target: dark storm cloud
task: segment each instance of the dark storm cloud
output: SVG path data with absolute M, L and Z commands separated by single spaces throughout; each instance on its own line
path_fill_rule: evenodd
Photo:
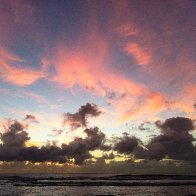
M 133 136 L 130 136 L 126 134 L 123 134 L 125 135 L 121 138 L 119 138 L 119 140 L 114 146 L 114 150 L 115 150 L 119 153 L 123 153 L 128 154 L 132 153 L 134 149 L 138 146 L 139 142 L 139 139 Z
M 16 121 L 12 121 L 9 125 L 7 129 L 2 135 L 1 133 L 1 138 L 2 144 L 0 144 L 0 161 L 29 161 L 34 163 L 37 162 L 43 162 L 47 161 L 63 163 L 67 162 L 70 159 L 74 159 L 76 164 L 81 164 L 87 159 L 91 158 L 92 156 L 89 151 L 92 151 L 100 148 L 104 144 L 105 138 L 105 134 L 100 131 L 97 127 L 87 129 L 83 130 L 87 137 L 83 138 L 76 138 L 68 144 L 62 144 L 60 148 L 55 144 L 50 144 L 40 147 L 33 146 L 29 147 L 25 146 L 25 144 L 30 138 L 25 130 L 24 126 L 20 122 Z
M 27 114 L 24 119 L 24 121 L 30 121 L 38 123 L 38 122 L 37 118 L 33 115 L 29 114 Z
M 137 147 L 134 152 L 136 158 L 140 158 L 155 159 L 159 160 L 167 156 L 169 156 L 169 158 L 177 160 L 194 161 L 196 160 L 196 148 L 193 144 L 194 138 L 189 132 L 195 129 L 194 128 L 193 120 L 192 120 L 188 118 L 178 117 L 176 118 L 172 118 L 168 119 L 163 122 L 160 121 L 156 122 L 157 127 L 161 129 L 162 134 L 155 137 L 151 139 L 151 141 L 145 146 L 146 148 Z
M 86 103 L 86 105 L 81 106 L 78 111 L 78 112 L 72 114 L 70 113 L 66 113 L 62 116 L 64 116 L 64 124 L 69 124 L 72 129 L 76 129 L 80 127 L 86 127 L 88 123 L 87 118 L 90 117 L 94 117 L 98 116 L 102 113 L 98 108 L 96 104 L 90 103 Z

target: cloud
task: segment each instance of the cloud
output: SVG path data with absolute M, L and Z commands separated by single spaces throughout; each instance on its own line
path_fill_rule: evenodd
M 128 70 L 128 68 L 123 69 L 126 73 L 126 74 L 120 73 L 116 69 L 116 65 L 110 57 L 110 44 L 107 39 L 101 34 L 96 26 L 93 30 L 91 26 L 88 30 L 88 36 L 84 36 L 81 40 L 80 37 L 77 45 L 73 44 L 74 50 L 70 50 L 65 43 L 61 42 L 55 48 L 51 55 L 46 62 L 47 62 L 49 67 L 50 64 L 54 65 L 55 75 L 50 79 L 66 88 L 72 88 L 79 86 L 82 90 L 89 91 L 105 98 L 107 102 L 109 102 L 113 108 L 115 114 L 120 114 L 117 116 L 113 116 L 119 121 L 127 121 L 134 117 L 136 118 L 144 113 L 150 118 L 149 113 L 153 115 L 158 112 L 163 110 L 167 97 L 161 93 L 156 92 L 151 89 L 145 84 L 134 79 L 134 77 L 126 76 Z M 142 103 L 144 107 L 140 107 Z M 145 108 L 145 110 L 140 109 Z
M 20 64 L 25 61 L 24 60 L 17 56 L 13 54 L 4 48 L 0 46 L 0 53 L 1 51 L 0 58 L 0 77 L 5 81 L 19 86 L 23 86 L 30 85 L 40 79 L 45 77 L 45 73 L 39 70 L 35 70 L 31 68 L 24 67 L 18 66 L 17 67 L 12 65 L 12 63 L 15 64 Z
M 77 23 L 74 27 L 82 33 L 69 37 L 67 31 L 67 26 L 61 25 L 52 33 L 45 30 L 46 26 L 51 27 L 55 26 L 51 22 L 44 24 L 47 9 L 52 9 L 51 6 L 46 7 L 46 11 L 41 9 L 40 4 L 28 2 L 10 2 L 4 2 L 1 11 L 0 24 L 2 41 L 7 34 L 7 40 L 11 40 L 14 45 L 16 39 L 19 44 L 24 42 L 18 34 L 25 33 L 25 37 L 37 47 L 35 56 L 44 58 L 40 59 L 47 73 L 52 66 L 49 82 L 53 81 L 67 88 L 72 88 L 78 85 L 84 90 L 90 91 L 102 96 L 107 99 L 107 92 L 113 92 L 120 95 L 125 94 L 127 98 L 111 102 L 114 107 L 115 112 L 123 116 L 122 120 L 126 121 L 138 116 L 144 118 L 147 116 L 153 117 L 158 113 L 164 110 L 167 105 L 163 102 L 169 98 L 163 92 L 176 95 L 176 88 L 170 86 L 167 90 L 165 88 L 171 80 L 175 80 L 178 88 L 181 87 L 182 82 L 186 86 L 189 81 L 194 81 L 195 75 L 195 57 L 193 53 L 195 50 L 195 37 L 193 28 L 195 25 L 195 14 L 193 10 L 192 2 L 188 2 L 183 8 L 179 3 L 166 1 L 159 3 L 154 2 L 141 4 L 136 1 L 129 1 L 106 3 L 97 2 L 94 6 L 91 2 L 84 3 L 85 11 L 85 17 L 81 17 L 81 23 L 85 18 L 84 25 Z M 2 65 L 1 78 L 5 81 L 21 86 L 30 85 L 41 79 L 46 77 L 44 71 L 30 68 L 30 64 L 24 67 L 19 57 L 8 52 L 2 52 Z M 129 53 L 131 57 L 134 57 L 137 63 L 127 60 L 127 55 L 123 53 Z M 149 98 L 149 94 L 153 94 L 155 92 L 159 92 L 159 98 L 153 97 Z M 99 10 L 104 10 L 105 16 L 103 21 Z M 116 28 L 120 31 L 121 37 L 116 36 Z M 39 54 L 41 48 L 47 55 Z M 171 7 L 172 12 L 168 13 L 168 6 Z M 140 107 L 140 100 L 143 99 L 142 103 L 143 107 Z M 145 64 L 145 66 L 138 66 L 134 64 Z M 100 27 L 104 27 L 104 31 L 100 31 Z M 55 20 L 60 18 L 57 13 Z M 100 7 L 103 9 L 90 9 Z M 5 45 L 11 46 L 7 42 Z M 187 107 L 182 109 L 187 111 Z M 29 42 L 25 42 L 28 46 Z M 21 77 L 17 77 L 20 73 Z
M 180 132 L 185 132 L 192 131 L 194 129 L 194 125 L 192 120 L 188 118 L 180 117 L 175 117 L 177 118 L 172 118 L 166 119 L 163 123 L 160 121 L 158 121 L 154 124 L 158 125 L 156 126 L 161 129 L 164 134 L 173 134 L 173 132 L 179 133 Z
M 96 127 L 92 128 L 88 128 L 84 130 L 84 133 L 86 133 L 87 137 L 83 139 L 84 138 L 76 138 L 71 142 L 68 145 L 64 144 L 62 145 L 62 149 L 68 156 L 69 157 L 73 157 L 75 160 L 75 164 L 82 164 L 86 158 L 87 159 L 88 159 L 92 157 L 92 156 L 89 152 L 100 148 L 104 144 L 105 134 L 100 131 L 98 131 L 100 130 Z
M 194 117 L 195 108 L 193 107 L 195 103 L 195 100 L 196 86 L 195 82 L 191 82 L 191 79 L 189 84 L 184 83 L 180 88 L 182 90 L 180 90 L 175 98 L 175 106 L 178 110 L 185 111 L 189 114 L 189 117 L 193 116 Z M 190 70 L 190 72 L 196 73 L 196 71 Z
M 133 152 L 135 148 L 139 145 L 139 141 L 140 143 L 139 139 L 133 136 L 130 136 L 126 134 L 123 134 L 125 135 L 121 138 L 119 138 L 119 140 L 114 146 L 114 150 L 115 150 L 119 153 L 129 154 Z
M 1 67 L 0 73 L 2 78 L 7 81 L 16 85 L 21 86 L 31 85 L 31 84 L 44 77 L 43 73 L 39 71 L 34 70 L 29 68 L 16 68 L 10 65 L 5 65 Z M 21 75 L 20 76 L 20 77 L 17 76 Z
M 21 160 L 20 159 L 19 151 L 24 148 L 25 148 L 25 144 L 30 138 L 28 137 L 28 133 L 24 130 L 25 128 L 22 124 L 17 121 L 8 121 L 8 128 L 6 128 L 5 133 L 1 133 L 0 137 L 2 142 L 2 144 L 0 144 L 0 160 L 7 161 Z
M 72 129 L 76 129 L 82 127 L 86 127 L 88 123 L 87 118 L 90 117 L 95 117 L 99 116 L 102 112 L 98 109 L 97 105 L 92 103 L 86 103 L 86 105 L 81 106 L 78 111 L 78 112 L 72 114 L 70 113 L 65 113 L 63 114 L 64 120 L 64 124 L 68 124 Z
M 17 121 L 8 121 L 9 127 L 7 128 L 5 133 L 1 134 L 1 139 L 3 143 L 5 146 L 16 147 L 24 147 L 26 141 L 27 142 L 30 138 L 29 139 L 28 134 L 25 130 L 24 132 L 25 127 L 19 122 Z
M 27 129 L 22 123 L 16 120 L 9 120 L 8 125 L 0 136 L 1 141 L 0 148 L 0 161 L 5 161 L 9 162 L 16 161 L 29 161 L 33 163 L 40 162 L 66 163 L 73 159 L 74 159 L 74 164 L 81 165 L 87 160 L 93 158 L 91 151 L 99 150 L 106 151 L 114 150 L 120 154 L 130 155 L 134 155 L 136 159 L 158 160 L 162 160 L 167 157 L 170 159 L 182 161 L 188 161 L 195 162 L 196 148 L 193 144 L 195 138 L 188 132 L 194 130 L 194 121 L 188 118 L 180 117 L 167 119 L 163 122 L 160 121 L 156 122 L 157 127 L 161 130 L 161 134 L 152 138 L 145 146 L 139 139 L 126 133 L 124 133 L 123 137 L 116 137 L 111 145 L 106 145 L 106 137 L 104 133 L 100 131 L 98 127 L 88 128 L 84 129 L 83 132 L 86 136 L 84 138 L 80 137 L 77 137 L 67 144 L 63 143 L 59 146 L 55 143 L 48 143 L 45 145 L 39 147 L 35 146 L 27 146 L 26 143 L 29 142 L 30 138 L 28 134 Z M 108 155 L 104 154 L 105 159 L 114 159 L 113 153 Z
M 68 144 L 62 144 L 60 148 L 55 144 L 48 143 L 47 145 L 39 147 L 35 146 L 28 147 L 25 145 L 30 139 L 27 132 L 24 127 L 19 121 L 13 120 L 14 121 L 9 121 L 9 125 L 5 132 L 0 135 L 0 138 L 2 142 L 0 145 L 0 161 L 8 161 L 6 162 L 15 161 L 29 161 L 33 163 L 38 162 L 47 162 L 47 161 L 51 162 L 66 163 L 70 159 L 74 159 L 74 164 L 81 164 L 87 159 L 91 158 L 92 156 L 89 151 L 93 151 L 100 148 L 104 144 L 105 140 L 105 134 L 100 131 L 97 127 L 87 129 L 83 130 L 87 137 L 83 138 L 79 138 L 81 137 L 76 138 Z
M 196 146 L 192 143 L 196 140 L 190 132 L 195 129 L 194 121 L 188 118 L 182 117 L 170 118 L 165 120 L 164 122 L 160 121 L 156 121 L 155 124 L 161 131 L 161 135 L 154 135 L 150 141 L 147 144 L 143 144 L 141 140 L 133 136 L 129 136 L 126 132 L 122 138 L 116 138 L 114 142 L 115 142 L 113 149 L 119 153 L 130 154 L 134 155 L 136 159 L 152 159 L 161 160 L 167 157 L 174 160 L 187 161 L 196 161 Z
M 24 121 L 28 121 L 38 123 L 39 122 L 35 116 L 30 114 L 26 114 L 25 119 L 24 117 Z
M 176 103 L 170 105 L 170 109 L 176 110 L 177 109 L 192 114 L 195 112 L 189 103 L 193 103 L 194 99 L 195 80 L 196 74 L 195 57 L 193 53 L 195 50 L 195 32 L 193 26 L 195 25 L 193 7 L 191 2 L 187 2 L 185 6 L 181 6 L 181 2 L 172 1 L 174 2 L 165 1 L 160 3 L 152 2 L 141 6 L 140 2 L 128 2 L 127 10 L 123 10 L 121 15 L 127 18 L 119 24 L 122 30 L 120 32 L 124 45 L 123 50 L 136 60 L 136 63 L 130 61 L 131 73 L 137 66 L 137 76 L 141 77 L 139 81 L 145 80 L 145 82 L 149 88 L 154 89 L 159 92 L 163 92 L 171 101 Z M 129 19 L 125 16 L 128 12 L 132 13 Z M 168 6 L 174 11 L 168 13 Z M 165 110 L 162 108 L 156 111 L 157 113 Z M 175 80 L 175 84 L 168 86 L 171 82 Z M 186 14 L 190 12 L 190 16 Z M 179 29 L 183 26 L 183 30 Z
M 138 64 L 142 65 L 145 64 L 149 64 L 151 61 L 151 57 L 148 53 L 147 51 L 146 51 L 141 47 L 137 44 L 135 43 L 128 43 L 125 49 L 125 50 L 128 54 L 132 54 L 136 60 Z
M 191 161 L 195 161 L 196 159 L 196 148 L 193 144 L 193 141 L 195 141 L 195 139 L 189 132 L 193 130 L 194 130 L 194 125 L 192 120 L 188 118 L 180 117 L 175 117 L 177 118 L 172 118 L 168 119 L 163 122 L 160 121 L 156 122 L 157 127 L 161 130 L 162 134 L 154 137 L 151 140 L 145 147 L 146 147 L 146 149 L 142 148 L 137 148 L 134 153 L 135 153 L 136 158 L 140 158 L 155 159 L 160 160 L 167 156 L 172 159 L 178 160 Z

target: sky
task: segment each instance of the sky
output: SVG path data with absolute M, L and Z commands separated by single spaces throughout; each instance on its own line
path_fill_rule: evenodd
M 133 0 L 129 1 L 123 0 L 86 0 L 82 1 L 74 0 L 16 0 L 0 0 L 0 126 L 0 172 L 41 172 L 44 167 L 46 172 L 91 172 L 95 170 L 99 172 L 150 173 L 176 173 L 184 171 L 185 174 L 196 172 L 196 148 L 195 144 L 196 134 L 196 13 L 196 0 Z

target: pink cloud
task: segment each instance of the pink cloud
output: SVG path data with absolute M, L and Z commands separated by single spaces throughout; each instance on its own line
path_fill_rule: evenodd
M 46 63 L 55 65 L 56 74 L 53 78 L 53 82 L 54 81 L 66 88 L 71 88 L 78 85 L 85 90 L 95 93 L 102 96 L 107 100 L 107 96 L 108 92 L 113 92 L 120 95 L 121 99 L 113 100 L 111 102 L 112 105 L 116 114 L 118 114 L 117 118 L 122 118 L 118 120 L 126 121 L 139 116 L 140 115 L 148 113 L 149 116 L 160 111 L 166 104 L 166 97 L 160 93 L 154 92 L 145 85 L 144 85 L 124 76 L 113 71 L 109 65 L 110 62 L 108 58 L 109 54 L 108 47 L 107 43 L 104 38 L 97 36 L 96 39 L 94 37 L 93 42 L 87 40 L 84 44 L 79 45 L 72 51 L 68 50 L 65 45 L 60 44 L 56 49 L 57 53 L 51 61 L 51 62 L 44 57 L 43 63 L 45 68 L 47 67 Z M 142 103 L 138 102 L 142 98 Z
M 122 99 L 111 100 L 111 103 L 114 107 L 115 112 L 122 116 L 123 119 L 129 119 L 144 115 L 151 117 L 159 112 L 167 109 L 168 105 L 168 97 L 172 96 L 176 97 L 180 96 L 178 92 L 173 92 L 177 87 L 168 86 L 172 81 L 176 81 L 179 87 L 188 88 L 189 83 L 195 83 L 195 75 L 196 71 L 195 60 L 191 55 L 193 50 L 194 39 L 185 39 L 184 34 L 188 37 L 193 30 L 191 24 L 190 18 L 180 18 L 178 9 L 182 9 L 182 13 L 186 12 L 187 4 L 175 3 L 176 9 L 170 13 L 167 10 L 168 5 L 164 1 L 157 4 L 146 6 L 145 5 L 137 7 L 137 3 L 126 1 L 115 1 L 108 10 L 108 16 L 106 19 L 108 26 L 105 25 L 104 31 L 99 29 L 104 25 L 99 23 L 99 18 L 98 5 L 94 5 L 89 2 L 88 8 L 92 6 L 96 9 L 87 9 L 87 13 L 85 31 L 81 30 L 77 35 L 76 40 L 71 40 L 74 44 L 70 47 L 62 40 L 66 39 L 59 39 L 59 43 L 51 52 L 49 47 L 47 49 L 52 55 L 43 57 L 42 61 L 43 65 L 42 70 L 37 70 L 20 66 L 14 66 L 9 62 L 14 61 L 19 65 L 23 60 L 4 49 L 0 49 L 0 76 L 3 80 L 19 86 L 31 85 L 42 78 L 46 78 L 67 88 L 71 88 L 74 86 L 79 86 L 83 89 L 97 94 L 107 99 L 108 92 L 114 92 L 114 94 L 125 95 Z M 13 11 L 14 19 L 14 25 L 22 25 L 25 33 L 33 32 L 30 37 L 33 41 L 37 41 L 43 44 L 47 39 L 42 30 L 38 31 L 36 23 L 36 15 L 38 10 L 29 3 L 20 4 L 13 2 L 10 6 Z M 121 73 L 117 73 L 111 64 L 113 45 L 109 40 L 113 40 L 113 34 L 116 34 L 116 29 L 121 36 L 116 39 L 115 43 L 127 54 L 135 59 L 139 71 L 136 73 L 141 77 L 137 81 L 128 76 L 126 67 L 122 65 L 123 69 Z M 4 27 L 0 27 L 2 38 L 11 33 L 12 19 L 5 11 L 1 10 L 0 24 Z M 171 105 L 172 108 L 181 107 L 185 111 L 190 110 L 181 102 L 176 100 L 178 106 Z M 192 91 L 188 89 L 185 94 L 186 100 L 193 101 Z M 48 72 L 48 65 L 54 65 L 55 73 L 51 73 L 49 78 L 46 73 Z M 41 102 L 46 102 L 40 98 L 31 94 L 27 95 L 33 97 Z M 125 75 L 121 74 L 124 70 Z M 183 23 L 177 23 L 178 20 Z
M 189 117 L 195 118 L 196 116 L 196 112 L 194 106 L 194 105 L 196 102 L 196 84 L 190 84 L 188 85 L 184 85 L 181 90 L 182 91 L 178 92 L 175 98 L 174 106 L 177 110 L 184 111 L 186 112 Z
M 138 64 L 149 64 L 151 61 L 151 55 L 145 50 L 140 46 L 138 44 L 134 43 L 128 43 L 125 49 L 125 50 L 128 54 L 132 54 L 136 60 Z
M 29 85 L 46 76 L 44 72 L 39 70 L 35 70 L 30 68 L 20 67 L 16 67 L 10 64 L 10 62 L 17 62 L 17 64 L 21 64 L 19 63 L 24 62 L 21 58 L 11 53 L 5 49 L 1 47 L 0 48 L 0 65 L 1 63 L 0 72 L 0 76 L 3 80 L 19 86 L 22 86 Z

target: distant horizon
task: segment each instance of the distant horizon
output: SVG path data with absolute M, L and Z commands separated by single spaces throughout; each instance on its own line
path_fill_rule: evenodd
M 156 173 L 158 174 L 134 174 L 118 173 L 120 174 L 114 173 L 0 173 L 0 175 L 4 176 L 9 175 L 13 176 L 28 175 L 73 175 L 71 174 L 80 176 L 88 175 L 92 175 L 109 176 L 196 176 L 196 172 L 195 174 L 169 174 L 171 173 L 167 174 L 168 173 L 163 174 L 159 173 L 161 174 Z

